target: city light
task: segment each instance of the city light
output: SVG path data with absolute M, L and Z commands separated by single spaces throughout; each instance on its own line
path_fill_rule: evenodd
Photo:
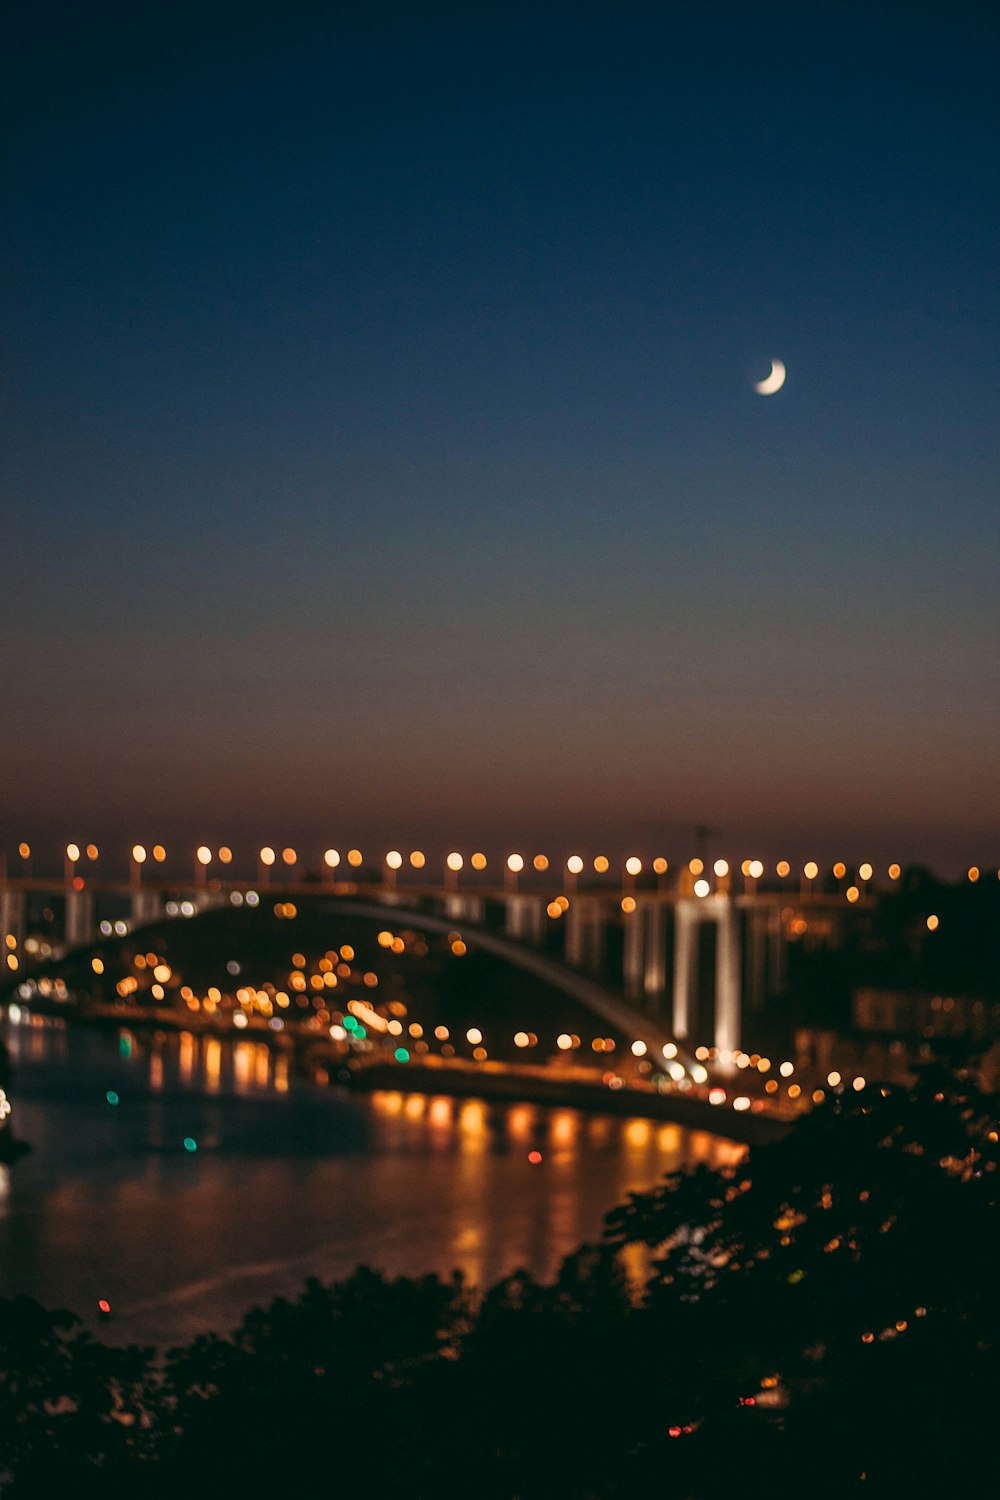
M 336 849 L 328 848 L 324 853 L 324 863 L 328 869 L 334 869 L 339 866 L 341 859 L 340 853 Z M 268 860 L 264 860 L 264 855 L 265 851 L 261 851 L 261 858 L 264 863 L 273 863 L 273 851 L 267 851 L 272 857 Z
M 449 871 L 456 872 L 460 871 L 463 867 L 464 863 L 464 859 L 461 853 L 454 851 L 447 855 L 446 861 L 446 865 Z
M 508 856 L 506 863 L 508 870 L 512 873 L 517 874 L 524 870 L 524 858 L 519 854 L 515 853 Z
M 572 855 L 567 860 L 567 870 L 574 875 L 578 875 L 583 871 L 584 865 L 583 859 L 578 855 Z

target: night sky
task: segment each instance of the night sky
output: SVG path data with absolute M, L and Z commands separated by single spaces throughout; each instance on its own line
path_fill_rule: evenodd
M 615 848 L 638 838 L 649 853 L 689 853 L 688 823 L 715 824 L 718 850 L 743 855 L 924 859 L 944 870 L 998 860 L 998 247 L 997 9 L 985 3 L 420 4 L 34 4 L 12 5 L 4 128 L 3 437 L 0 837 L 209 840 L 373 841 L 373 846 Z M 753 392 L 774 357 L 788 365 L 787 386 L 772 398 Z

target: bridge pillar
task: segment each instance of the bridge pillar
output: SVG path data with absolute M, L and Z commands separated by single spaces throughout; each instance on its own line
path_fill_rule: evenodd
M 700 923 L 714 920 L 717 933 L 715 975 L 715 1027 L 714 1044 L 721 1051 L 734 1051 L 740 1047 L 742 1001 L 742 952 L 739 911 L 730 895 L 722 894 L 711 897 L 678 900 L 675 909 L 675 935 L 673 1013 L 674 1032 L 679 1037 L 690 1037 L 697 1026 L 696 1007 Z
M 13 953 L 20 961 L 23 955 L 26 915 L 26 901 L 23 891 L 3 886 L 0 890 L 0 948 L 3 952 L 3 958 L 0 964 L 0 976 L 9 977 L 9 967 L 6 962 L 7 955 Z M 8 938 L 13 939 L 14 947 L 7 942 Z
M 666 931 L 667 913 L 664 903 L 654 897 L 638 897 L 635 911 L 626 915 L 624 921 L 625 937 L 623 975 L 625 994 L 632 999 L 644 999 L 650 1003 L 648 1009 L 654 1014 L 659 1013 L 661 1001 L 666 989 Z
M 533 895 L 509 893 L 505 898 L 505 931 L 508 936 L 526 942 L 537 943 L 541 942 L 545 920 L 545 905 L 542 899 Z
M 715 1031 L 714 1044 L 721 1051 L 734 1051 L 739 1049 L 741 1036 L 741 955 L 739 914 L 730 896 L 719 897 L 717 917 L 717 944 L 715 998 Z
M 696 900 L 681 897 L 675 904 L 675 931 L 673 985 L 673 1032 L 679 1038 L 688 1038 L 694 1021 L 694 1003 L 699 915 Z
M 657 1015 L 661 1012 L 663 998 L 667 985 L 666 965 L 667 951 L 667 909 L 660 900 L 649 900 L 641 905 L 644 909 L 645 943 L 643 985 L 650 1013 Z
M 602 969 L 604 960 L 606 925 L 603 903 L 597 898 L 572 896 L 566 916 L 566 940 L 565 954 L 567 963 L 576 968 L 598 972 Z
M 66 892 L 64 943 L 67 948 L 82 946 L 91 942 L 95 936 L 94 913 L 94 895 L 90 890 L 70 890 Z
M 145 889 L 136 889 L 131 893 L 130 927 L 133 928 L 145 925 L 155 921 L 162 915 L 163 906 L 160 891 Z
M 444 896 L 443 908 L 445 916 L 458 922 L 466 922 L 482 925 L 484 921 L 485 904 L 482 898 L 476 895 L 456 893 L 449 893 Z
M 644 909 L 637 905 L 636 910 L 624 915 L 623 990 L 629 1000 L 636 1001 L 643 995 L 644 974 L 645 932 Z

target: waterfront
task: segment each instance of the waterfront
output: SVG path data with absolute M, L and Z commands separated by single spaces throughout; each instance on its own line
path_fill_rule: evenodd
M 364 1262 L 392 1274 L 460 1271 L 482 1287 L 519 1266 L 546 1277 L 581 1241 L 598 1236 L 606 1210 L 684 1162 L 732 1160 L 742 1149 L 716 1135 L 646 1120 L 589 1115 L 570 1109 L 387 1092 L 358 1097 L 296 1077 L 286 1055 L 248 1038 L 137 1035 L 24 1022 L 4 1028 L 14 1064 L 17 1129 L 35 1148 L 12 1168 L 1 1168 L 0 1287 L 4 1295 L 24 1293 L 80 1313 L 96 1328 L 100 1298 L 113 1306 L 103 1337 L 170 1345 L 210 1328 L 226 1330 L 254 1303 L 295 1292 L 307 1275 L 338 1278 Z

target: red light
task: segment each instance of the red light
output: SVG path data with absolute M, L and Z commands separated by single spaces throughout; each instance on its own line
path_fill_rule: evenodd
M 542 1153 L 536 1150 L 534 1150 L 528 1153 L 528 1159 L 530 1163 L 536 1165 L 541 1163 L 542 1159 Z
M 682 1428 L 678 1426 L 673 1426 L 668 1429 L 670 1438 L 676 1438 L 680 1436 L 682 1432 Z
M 110 1313 L 110 1303 L 104 1299 L 100 1299 L 98 1304 L 100 1312 L 106 1314 Z

